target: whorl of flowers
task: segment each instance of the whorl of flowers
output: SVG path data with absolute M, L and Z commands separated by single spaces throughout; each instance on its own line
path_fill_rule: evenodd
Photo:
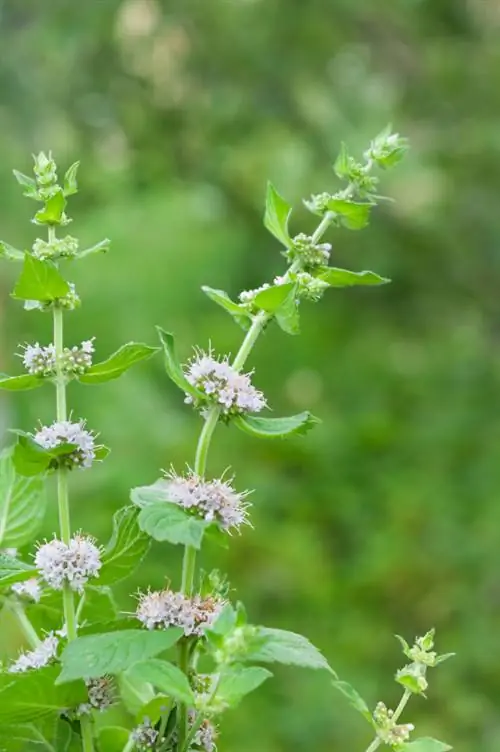
M 37 342 L 33 345 L 28 344 L 24 346 L 24 351 L 22 355 L 23 364 L 29 374 L 48 377 L 56 375 L 57 362 L 55 348 L 52 343 L 44 347 Z M 68 375 L 78 375 L 82 374 L 92 366 L 92 355 L 94 351 L 93 339 L 83 341 L 80 346 L 74 346 L 71 348 L 64 348 L 63 352 L 60 358 L 60 366 L 63 372 Z
M 221 408 L 223 414 L 227 416 L 259 412 L 267 406 L 264 395 L 251 384 L 250 375 L 240 373 L 230 365 L 227 358 L 215 359 L 210 353 L 206 354 L 200 351 L 188 364 L 185 375 L 189 383 L 200 391 L 203 396 L 199 398 L 194 398 L 190 395 L 186 395 L 185 402 L 204 409 L 212 404 Z
M 131 736 L 136 748 L 142 752 L 146 750 L 149 750 L 154 748 L 159 736 L 159 732 L 153 727 L 149 718 L 144 718 L 143 722 L 133 730 Z
M 203 637 L 204 629 L 212 624 L 220 613 L 225 602 L 212 596 L 203 597 L 199 595 L 191 597 L 167 589 L 163 591 L 152 591 L 139 595 L 139 601 L 135 617 L 148 629 L 166 629 L 173 626 L 183 628 L 185 636 L 195 635 Z
M 288 272 L 283 276 L 275 278 L 275 284 L 282 284 L 293 283 L 297 285 L 297 297 L 314 302 L 316 302 L 320 299 L 325 291 L 329 287 L 328 283 L 304 271 L 298 272 Z
M 217 730 L 213 723 L 209 720 L 205 718 L 195 734 L 192 741 L 192 750 L 199 750 L 202 752 L 215 752 L 216 748 Z M 192 711 L 189 711 L 188 720 L 190 727 L 195 721 L 196 713 Z
M 80 346 L 74 346 L 71 348 L 64 348 L 61 358 L 61 366 L 64 373 L 69 374 L 74 374 L 79 375 L 85 373 L 92 365 L 92 355 L 95 349 L 93 343 L 94 338 L 83 341 Z
M 37 310 L 44 311 L 51 310 L 56 307 L 61 308 L 67 311 L 71 311 L 80 306 L 81 302 L 79 295 L 76 293 L 76 289 L 74 283 L 68 282 L 69 290 L 65 296 L 52 301 L 45 302 L 34 300 L 26 300 L 24 304 L 24 309 L 29 311 L 32 310 Z
M 303 233 L 301 233 L 293 238 L 292 245 L 283 254 L 291 264 L 297 260 L 303 269 L 308 270 L 320 266 L 328 265 L 331 249 L 331 244 L 327 243 L 317 243 L 313 242 L 313 238 Z
M 68 444 L 75 445 L 75 449 L 69 453 L 58 458 L 60 462 L 70 469 L 75 467 L 84 468 L 89 468 L 94 460 L 96 447 L 94 435 L 85 429 L 83 421 L 75 423 L 68 421 L 57 421 L 49 426 L 44 426 L 38 431 L 33 436 L 35 442 L 46 449 L 53 449 L 61 445 Z
M 41 599 L 42 591 L 38 578 L 31 578 L 25 581 L 13 584 L 11 589 L 18 597 L 25 597 L 38 603 Z
M 9 673 L 22 673 L 32 669 L 39 669 L 47 665 L 56 657 L 58 645 L 58 639 L 54 634 L 50 633 L 34 650 L 21 653 L 17 660 L 8 668 Z
M 75 256 L 78 250 L 78 240 L 69 235 L 63 238 L 54 238 L 48 241 L 37 238 L 32 247 L 32 255 L 39 260 L 56 260 L 60 258 L 70 258 Z
M 398 724 L 394 717 L 394 711 L 388 709 L 383 702 L 379 702 L 377 705 L 373 714 L 373 718 L 377 727 L 377 734 L 382 741 L 390 746 L 399 745 L 409 740 L 410 734 L 414 729 L 413 724 Z
M 247 509 L 249 505 L 243 501 L 249 492 L 236 493 L 229 480 L 220 479 L 206 480 L 191 471 L 185 476 L 178 475 L 172 470 L 165 475 L 166 495 L 170 501 L 199 516 L 208 522 L 216 522 L 223 530 L 228 531 L 232 528 L 237 528 L 248 521 Z
M 58 539 L 54 539 L 39 546 L 35 556 L 35 565 L 41 578 L 54 590 L 62 590 L 65 584 L 69 585 L 72 590 L 83 592 L 84 585 L 90 578 L 98 576 L 101 565 L 101 551 L 95 544 L 92 538 L 78 535 L 70 539 L 69 545 Z
M 90 679 L 85 682 L 88 694 L 88 702 L 80 705 L 77 712 L 80 715 L 91 712 L 91 710 L 95 710 L 103 712 L 111 707 L 116 701 L 116 688 L 113 678 L 109 676 L 104 676 L 98 678 Z

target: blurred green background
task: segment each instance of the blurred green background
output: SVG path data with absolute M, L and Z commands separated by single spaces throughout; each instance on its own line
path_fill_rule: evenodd
M 80 194 L 71 202 L 72 232 L 85 243 L 111 237 L 112 252 L 71 269 L 84 306 L 66 318 L 69 343 L 96 335 L 97 356 L 102 359 L 128 339 L 155 343 L 155 323 L 175 331 L 183 358 L 195 344 L 234 354 L 242 338 L 237 326 L 199 291 L 204 283 L 231 293 L 262 284 L 284 268 L 278 245 L 261 225 L 266 178 L 298 207 L 291 224 L 295 232 L 312 229 L 315 219 L 300 208 L 302 196 L 336 187 L 331 165 L 342 139 L 358 154 L 388 121 L 411 140 L 412 150 L 401 166 L 383 177 L 382 191 L 397 200 L 376 210 L 371 228 L 361 233 L 331 232 L 334 265 L 373 269 L 393 279 L 393 285 L 373 290 L 331 291 L 320 305 L 302 307 L 302 335 L 293 339 L 272 326 L 258 344 L 250 364 L 276 415 L 310 409 L 324 420 L 308 437 L 281 443 L 258 442 L 232 429 L 218 429 L 210 461 L 211 473 L 232 466 L 239 488 L 254 488 L 252 524 L 227 550 L 206 548 L 201 565 L 225 570 L 254 621 L 305 633 L 370 703 L 396 703 L 400 693 L 391 676 L 402 661 L 394 632 L 410 638 L 435 625 L 439 649 L 459 656 L 432 674 L 428 701 L 414 699 L 404 719 L 416 723 L 420 733 L 446 739 L 460 752 L 500 750 L 498 639 L 500 596 L 500 380 L 498 287 L 500 279 L 500 10 L 497 0 L 104 0 L 93 2 L 6 0 L 0 3 L 0 232 L 5 241 L 28 248 L 37 233 L 29 223 L 33 207 L 12 178 L 11 168 L 30 172 L 30 152 L 51 148 L 62 168 L 80 158 Z M 114 383 L 97 388 L 71 386 L 70 401 L 76 418 L 84 415 L 114 452 L 102 467 L 73 477 L 73 522 L 106 541 L 112 513 L 127 501 L 129 487 L 153 482 L 161 468 L 192 462 L 200 419 L 186 408 L 157 357 Z M 361 750 L 369 744 L 369 730 L 321 674 L 282 669 L 272 681 L 224 719 L 220 751 Z M 24 312 L 9 296 L 16 268 L 2 264 L 0 371 L 21 372 L 13 353 L 18 342 L 50 341 L 50 318 Z M 54 397 L 48 389 L 0 399 L 1 425 L 28 429 L 54 415 Z M 120 605 L 129 611 L 136 587 L 179 581 L 179 550 L 157 546 L 132 581 L 121 587 Z M 53 498 L 45 533 L 54 529 L 55 513 Z

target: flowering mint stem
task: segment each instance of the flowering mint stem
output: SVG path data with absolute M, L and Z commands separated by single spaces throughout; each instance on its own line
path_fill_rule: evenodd
M 405 690 L 405 691 L 392 717 L 393 722 L 397 722 L 399 718 L 407 704 L 412 694 L 409 690 Z M 383 743 L 381 739 L 377 736 L 372 742 L 366 750 L 366 752 L 375 752 L 382 743 Z

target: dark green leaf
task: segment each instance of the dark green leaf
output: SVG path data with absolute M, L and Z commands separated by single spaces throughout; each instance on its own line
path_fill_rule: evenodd
M 99 576 L 99 585 L 106 585 L 112 584 L 125 578 L 132 574 L 144 557 L 149 549 L 150 543 L 149 538 L 140 530 L 137 519 L 140 511 L 134 507 L 129 506 L 118 510 L 115 514 L 113 520 L 113 533 L 102 557 L 102 566 Z
M 110 448 L 106 446 L 102 445 L 101 446 L 97 446 L 95 450 L 95 459 L 98 461 L 103 461 L 110 453 Z
M 295 284 L 292 289 L 288 294 L 279 307 L 276 309 L 275 314 L 276 321 L 282 330 L 291 335 L 297 335 L 300 331 L 300 320 L 297 299 L 297 292 Z
M 294 283 L 287 283 L 282 285 L 276 285 L 261 291 L 255 297 L 253 301 L 255 306 L 269 313 L 275 313 L 283 304 L 294 289 Z
M 291 241 L 288 230 L 288 223 L 291 212 L 291 207 L 278 193 L 271 183 L 269 182 L 267 187 L 266 204 L 264 220 L 264 224 L 268 231 L 282 243 L 286 247 L 291 246 Z
M 140 528 L 154 539 L 161 542 L 167 541 L 173 544 L 187 545 L 199 549 L 208 523 L 203 520 L 193 517 L 176 504 L 165 502 L 157 502 L 146 505 L 140 512 L 138 520 Z
M 13 173 L 18 183 L 25 188 L 23 195 L 32 198 L 37 199 L 38 194 L 36 180 L 14 169 Z
M 0 389 L 11 391 L 19 391 L 35 389 L 43 385 L 44 379 L 38 376 L 30 374 L 22 374 L 24 375 L 10 377 L 2 375 L 0 377 Z
M 401 752 L 448 752 L 453 749 L 450 745 L 432 738 L 426 738 L 415 739 L 414 741 L 402 744 Z
M 13 584 L 25 581 L 37 575 L 34 567 L 23 562 L 14 557 L 10 556 L 6 554 L 0 553 L 0 588 L 10 587 Z
M 356 710 L 373 726 L 373 722 L 372 715 L 366 703 L 363 699 L 351 685 L 343 681 L 337 680 L 333 682 L 333 686 L 341 692 L 348 700 L 351 706 Z
M 67 196 L 75 194 L 78 192 L 77 176 L 77 172 L 79 167 L 80 162 L 78 161 L 70 166 L 66 172 L 64 178 L 64 195 Z
M 83 606 L 80 611 L 80 624 L 87 626 L 94 625 L 99 622 L 101 624 L 100 632 L 120 630 L 134 626 L 134 622 L 130 619 L 118 619 L 119 611 L 110 587 L 101 582 L 101 574 L 103 570 L 101 568 L 97 581 L 99 585 L 87 585 L 85 589 L 85 595 L 83 601 Z
M 227 311 L 244 330 L 248 329 L 251 320 L 251 316 L 245 307 L 232 301 L 226 292 L 205 286 L 204 285 L 201 289 L 210 299 Z
M 150 683 L 163 693 L 174 698 L 187 705 L 194 705 L 195 699 L 187 678 L 185 674 L 173 664 L 163 660 L 153 658 L 134 664 L 126 673 L 126 677 L 134 684 L 136 681 Z
M 250 649 L 245 657 L 245 661 L 260 662 L 274 662 L 304 667 L 314 669 L 325 669 L 334 674 L 327 661 L 317 648 L 304 636 L 285 630 L 257 627 L 255 649 Z
M 126 728 L 115 726 L 105 726 L 100 729 L 98 733 L 99 749 L 102 752 L 121 752 L 125 749 L 129 739 L 130 733 Z
M 88 256 L 100 253 L 104 253 L 108 252 L 110 247 L 111 241 L 108 239 L 104 239 L 98 243 L 93 246 L 78 252 L 77 257 L 79 259 L 84 258 Z
M 303 435 L 308 431 L 316 424 L 320 422 L 320 420 L 307 411 L 293 416 L 281 418 L 262 418 L 248 415 L 235 418 L 234 422 L 240 429 L 253 436 L 260 438 L 283 438 L 294 434 Z
M 16 431 L 18 439 L 13 451 L 12 459 L 15 470 L 19 475 L 27 477 L 33 477 L 45 473 L 48 469 L 52 459 L 48 451 L 35 442 L 34 439 L 25 433 Z
M 9 448 L 0 453 L 0 547 L 20 547 L 33 540 L 42 523 L 46 506 L 46 499 L 44 485 L 41 479 L 21 477 L 16 470 L 13 448 Z
M 37 224 L 48 225 L 57 225 L 60 223 L 66 204 L 66 200 L 62 191 L 63 190 L 59 190 L 45 202 L 44 208 L 36 213 L 33 221 Z
M 319 279 L 325 281 L 332 287 L 346 287 L 364 285 L 368 285 L 375 286 L 389 283 L 391 281 L 371 271 L 354 272 L 350 270 L 329 267 L 318 275 Z
M 17 674 L 6 674 L 0 675 L 0 725 L 6 724 L 19 724 L 31 722 L 44 717 L 59 713 L 64 709 L 73 708 L 87 700 L 86 688 L 82 682 L 70 683 L 62 687 L 55 684 L 59 670 L 59 666 L 52 666 L 33 671 Z
M 165 362 L 165 367 L 168 375 L 173 382 L 183 391 L 196 398 L 204 397 L 201 392 L 189 383 L 185 376 L 181 366 L 177 358 L 175 348 L 174 338 L 172 334 L 167 332 L 160 327 L 156 326 L 164 350 Z
M 57 680 L 58 685 L 78 679 L 86 679 L 95 678 L 108 674 L 115 674 L 125 671 L 134 664 L 159 654 L 166 650 L 176 643 L 183 633 L 181 629 L 171 628 L 163 631 L 128 630 L 80 637 L 68 644 L 62 653 L 61 660 L 63 669 Z
M 250 667 L 234 666 L 223 670 L 217 690 L 217 699 L 222 701 L 229 707 L 236 707 L 243 697 L 258 688 L 264 681 L 272 676 L 271 672 L 261 667 L 254 666 Z
M 373 204 L 367 203 L 359 203 L 348 199 L 332 198 L 328 202 L 327 206 L 328 210 L 333 211 L 340 219 L 341 223 L 347 228 L 353 230 L 363 229 L 368 224 L 370 212 Z
M 12 294 L 14 298 L 25 300 L 34 300 L 44 302 L 49 302 L 67 295 L 70 291 L 69 285 L 60 274 L 55 265 L 49 261 L 41 261 L 28 254 L 25 254 L 23 269 Z
M 0 258 L 4 258 L 10 261 L 24 261 L 25 253 L 15 248 L 9 244 L 3 241 L 0 241 Z
M 89 370 L 79 377 L 80 382 L 86 384 L 97 384 L 116 379 L 131 367 L 137 363 L 147 359 L 158 352 L 159 348 L 150 346 L 140 343 L 128 343 L 123 346 L 106 360 L 102 362 L 94 364 Z

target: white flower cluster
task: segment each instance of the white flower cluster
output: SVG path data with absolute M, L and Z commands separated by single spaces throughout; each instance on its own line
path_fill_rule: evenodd
M 66 237 L 47 241 L 37 238 L 32 247 L 32 255 L 39 260 L 66 258 L 75 256 L 78 250 L 78 240 L 68 234 Z
M 24 346 L 24 351 L 22 355 L 23 364 L 29 374 L 40 376 L 50 376 L 55 373 L 56 363 L 56 356 L 54 344 L 50 344 L 46 347 L 40 346 L 38 342 L 33 345 L 28 344 Z
M 170 590 L 148 592 L 139 596 L 139 602 L 136 612 L 136 618 L 148 629 L 160 628 L 165 629 L 173 626 L 183 628 L 185 636 L 195 635 L 203 637 L 204 629 L 212 624 L 220 613 L 224 605 L 224 601 L 211 596 L 203 597 L 196 595 L 190 598 L 179 592 L 174 592 Z
M 85 682 L 88 694 L 88 703 L 79 706 L 78 712 L 81 714 L 87 713 L 94 709 L 100 712 L 104 711 L 111 707 L 116 701 L 116 689 L 112 677 L 107 676 L 97 678 L 88 680 Z
M 97 577 L 101 567 L 100 550 L 91 538 L 78 535 L 70 540 L 69 545 L 57 539 L 47 542 L 39 546 L 35 556 L 35 565 L 42 579 L 54 590 L 62 590 L 65 584 L 69 584 L 70 588 L 78 592 L 82 592 L 85 584 L 92 577 Z
M 218 405 L 225 416 L 259 412 L 268 405 L 262 393 L 251 384 L 250 375 L 240 373 L 231 366 L 226 358 L 218 360 L 200 351 L 193 360 L 189 363 L 185 375 L 189 383 L 203 393 L 203 397 L 198 399 L 186 394 L 186 403 L 204 408 L 208 405 Z
M 388 709 L 383 702 L 379 702 L 376 707 L 373 716 L 377 729 L 377 733 L 380 739 L 386 744 L 390 746 L 399 745 L 405 742 L 409 739 L 411 733 L 414 729 L 414 724 L 397 724 L 394 718 L 394 711 Z
M 257 288 L 245 291 L 242 291 L 239 295 L 239 300 L 241 304 L 245 305 L 252 306 L 256 296 L 261 292 L 271 288 L 271 286 L 269 283 L 265 283 Z
M 212 723 L 207 719 L 205 719 L 195 734 L 192 741 L 192 749 L 204 752 L 216 752 L 216 745 L 217 731 L 213 723 Z M 191 725 L 195 722 L 196 715 L 193 711 L 189 711 L 188 718 L 189 724 Z
M 63 444 L 70 444 L 75 445 L 75 449 L 66 455 L 62 455 L 57 459 L 71 470 L 74 467 L 89 468 L 94 460 L 96 447 L 94 435 L 84 428 L 84 422 L 73 423 L 69 421 L 54 422 L 51 426 L 44 426 L 37 432 L 33 436 L 35 442 L 46 449 L 53 449 Z
M 50 633 L 34 650 L 22 653 L 14 663 L 8 669 L 9 673 L 22 673 L 32 669 L 38 669 L 47 665 L 56 657 L 58 645 L 58 639 L 54 634 Z
M 93 343 L 95 338 L 83 341 L 80 346 L 74 346 L 71 348 L 64 348 L 61 360 L 61 365 L 64 373 L 80 375 L 86 372 L 92 365 L 92 355 L 95 350 Z
M 249 492 L 237 493 L 229 481 L 222 480 L 224 478 L 207 481 L 191 471 L 185 476 L 180 476 L 171 471 L 165 475 L 166 493 L 169 500 L 198 515 L 208 522 L 217 522 L 222 529 L 227 531 L 248 522 L 247 509 L 249 505 L 243 501 Z
M 275 278 L 275 284 L 282 284 L 293 283 L 297 285 L 297 297 L 316 302 L 321 298 L 325 290 L 329 287 L 328 283 L 314 276 L 307 272 L 302 271 L 293 273 L 289 272 L 282 276 Z
M 80 306 L 81 301 L 76 291 L 74 283 L 68 282 L 69 291 L 65 296 L 54 301 L 45 302 L 33 300 L 26 300 L 24 304 L 24 309 L 29 311 L 32 310 L 39 310 L 44 311 L 51 310 L 55 307 L 62 308 L 65 310 L 70 311 Z
M 42 590 L 38 578 L 31 578 L 25 581 L 13 584 L 11 589 L 18 597 L 25 597 L 38 603 L 40 601 L 42 594 Z
M 285 257 L 292 263 L 297 260 L 300 264 L 306 270 L 320 266 L 327 265 L 329 261 L 331 249 L 331 244 L 327 243 L 314 243 L 312 237 L 302 233 L 294 237 L 292 243 L 291 247 L 284 252 Z
M 330 201 L 334 198 L 332 195 L 326 192 L 318 194 L 313 194 L 309 200 L 304 200 L 303 202 L 307 209 L 313 213 L 321 215 L 325 214 L 328 210 Z
M 144 718 L 143 723 L 136 727 L 132 732 L 131 736 L 136 748 L 141 752 L 148 750 L 153 749 L 159 737 L 159 732 L 153 727 L 149 718 Z

